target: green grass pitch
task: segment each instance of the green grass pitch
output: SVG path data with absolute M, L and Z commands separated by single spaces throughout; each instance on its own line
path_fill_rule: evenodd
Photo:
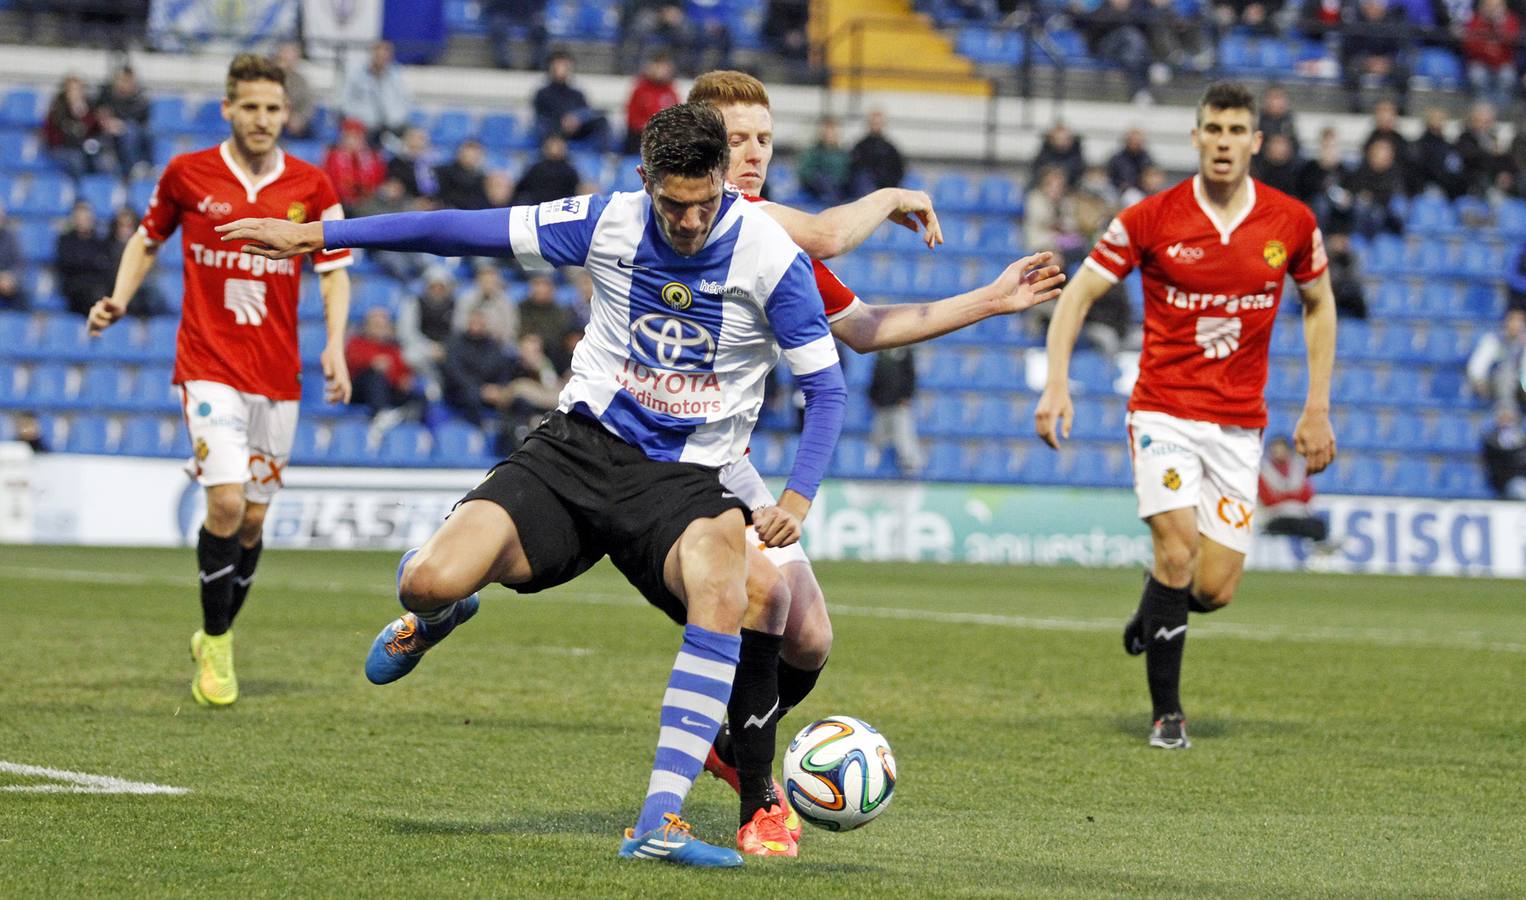
M 858 715 L 883 730 L 897 753 L 902 778 L 890 810 L 865 830 L 839 835 L 807 829 L 799 860 L 750 860 L 742 871 L 695 871 L 616 859 L 617 831 L 633 821 L 651 764 L 657 708 L 679 633 L 605 566 L 559 591 L 524 599 L 490 588 L 481 614 L 400 683 L 383 689 L 365 683 L 360 662 L 374 634 L 392 615 L 393 554 L 268 552 L 236 636 L 242 697 L 234 709 L 205 711 L 190 700 L 188 638 L 199 622 L 192 552 L 0 547 L 0 761 L 189 788 L 183 796 L 59 792 L 48 779 L 0 773 L 0 896 L 727 896 L 1356 896 L 1526 896 L 1526 590 L 1521 582 L 1249 574 L 1230 610 L 1193 621 L 1183 688 L 1195 748 L 1175 754 L 1149 749 L 1142 661 L 1122 654 L 1118 629 L 1139 594 L 1137 571 L 847 564 L 819 565 L 838 633 L 832 661 L 815 695 L 781 725 L 781 742 L 816 715 Z M 735 828 L 734 797 L 708 775 L 697 783 L 687 808 L 699 834 L 724 843 Z

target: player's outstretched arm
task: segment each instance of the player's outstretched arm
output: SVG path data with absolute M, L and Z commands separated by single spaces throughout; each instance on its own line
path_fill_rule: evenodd
M 844 421 L 847 395 L 844 377 L 834 352 L 830 366 L 797 377 L 797 382 L 805 397 L 804 420 L 790 477 L 777 505 L 759 510 L 754 516 L 754 526 L 761 541 L 768 547 L 789 546 L 800 539 L 801 528 L 831 458 Z
M 348 272 L 343 269 L 335 269 L 322 273 L 319 277 L 320 293 L 324 302 L 327 337 L 326 344 L 320 356 L 320 362 L 325 380 L 325 398 L 327 402 L 347 404 L 351 401 L 352 386 L 344 349 L 345 333 L 350 307 L 351 285 Z
M 96 302 L 87 316 L 87 331 L 91 337 L 97 336 L 125 315 L 129 304 L 156 260 L 158 245 L 150 246 L 143 232 L 139 229 L 125 245 L 118 268 L 112 294 Z
M 1058 297 L 1066 277 L 1058 267 L 1051 264 L 1053 253 L 1042 251 L 1014 262 L 991 284 L 960 295 L 923 303 L 880 305 L 860 303 L 847 315 L 832 323 L 833 334 L 857 352 L 866 353 L 920 342 L 946 334 L 993 316 L 1020 312 Z
M 1053 448 L 1058 449 L 1060 440 L 1069 439 L 1073 415 L 1073 407 L 1069 391 L 1068 370 L 1073 350 L 1084 320 L 1092 305 L 1111 288 L 1111 284 L 1084 263 L 1060 296 L 1048 329 L 1046 343 L 1048 362 L 1046 386 L 1035 411 L 1035 423 L 1037 435 Z
M 1333 292 L 1327 271 L 1310 284 L 1299 287 L 1303 306 L 1303 324 L 1309 371 L 1309 382 L 1305 404 L 1294 430 L 1295 449 L 1306 458 L 1307 471 L 1312 474 L 1322 471 L 1334 460 L 1337 450 L 1330 418 L 1330 393 L 1336 342 L 1337 322 Z
M 278 259 L 329 249 L 357 248 L 427 253 L 442 256 L 511 256 L 509 237 L 510 208 L 481 210 L 444 210 L 387 214 L 354 219 L 324 220 L 299 224 L 280 219 L 242 219 L 217 227 L 224 242 L 244 242 L 243 252 Z
M 922 232 L 924 241 L 930 249 L 943 242 L 942 232 L 931 199 L 925 192 L 898 188 L 883 188 L 855 201 L 810 214 L 775 203 L 767 205 L 764 210 L 785 228 L 792 240 L 812 258 L 825 260 L 844 254 L 859 246 L 883 222 L 889 220 L 912 230 Z

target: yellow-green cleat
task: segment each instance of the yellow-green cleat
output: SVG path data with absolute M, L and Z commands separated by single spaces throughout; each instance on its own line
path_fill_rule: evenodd
M 191 684 L 191 691 L 197 703 L 204 706 L 219 707 L 231 705 L 238 697 L 238 686 L 233 664 L 232 631 L 216 636 L 210 636 L 199 630 L 193 634 L 191 645 L 191 655 L 196 664 L 196 674 Z

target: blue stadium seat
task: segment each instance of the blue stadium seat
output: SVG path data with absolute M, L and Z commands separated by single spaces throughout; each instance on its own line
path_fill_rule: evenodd
M 30 318 L 25 312 L 0 310 L 0 359 L 8 356 L 29 343 L 27 337 L 30 332 Z
M 953 172 L 942 176 L 935 182 L 931 193 L 935 206 L 939 209 L 954 212 L 973 212 L 981 209 L 981 200 L 979 188 L 968 175 L 957 172 Z
M 63 361 L 78 359 L 86 355 L 86 343 L 88 339 L 82 318 L 71 314 L 56 314 L 45 320 L 40 333 L 36 350 L 41 357 Z
M 323 453 L 320 451 L 319 444 L 321 433 L 318 422 L 304 416 L 300 418 L 289 461 L 299 466 L 318 465 L 324 461 Z
M 39 221 L 25 221 L 18 224 L 17 235 L 23 258 L 29 262 L 43 264 L 51 264 L 55 258 L 57 235 L 50 223 Z
M 453 148 L 467 138 L 475 137 L 478 132 L 477 124 L 471 114 L 463 110 L 443 110 L 436 116 L 429 129 L 432 141 L 436 146 L 444 148 Z
M 143 178 L 134 181 L 128 186 L 126 204 L 141 216 L 146 211 L 156 183 L 153 179 Z
M 526 144 L 523 138 L 519 121 L 512 113 L 494 113 L 483 116 L 478 129 L 478 138 L 487 149 L 502 151 L 525 148 Z
M 984 177 L 981 182 L 980 190 L 981 206 L 985 212 L 997 214 L 1021 215 L 1024 201 L 1022 187 L 1016 182 L 1003 175 L 993 174 Z
M 150 103 L 149 127 L 155 134 L 177 133 L 185 129 L 186 122 L 186 103 L 184 97 L 174 94 L 165 94 L 153 98 Z
M 432 440 L 428 431 L 422 425 L 411 422 L 404 422 L 387 431 L 381 441 L 376 461 L 384 465 L 401 466 L 411 466 L 429 457 Z
M 1505 237 L 1515 239 L 1526 237 L 1526 200 L 1512 199 L 1502 201 L 1498 209 L 1498 228 Z
M 36 146 L 27 133 L 22 131 L 0 130 L 0 170 L 16 173 L 24 172 L 30 168 L 28 156 L 35 153 Z M 4 199 L 9 202 L 9 194 Z
M 11 211 L 18 216 L 57 217 L 67 214 L 74 199 L 74 190 L 67 176 L 57 173 L 40 172 L 33 176 L 33 180 L 18 199 Z
M 108 220 L 125 199 L 119 182 L 115 176 L 107 174 L 90 174 L 82 177 L 78 186 L 78 197 L 89 202 L 103 222 Z
M 431 453 L 431 461 L 437 465 L 464 468 L 478 468 L 490 465 L 492 461 L 482 431 L 468 423 L 460 421 L 449 421 L 434 429 L 434 441 Z
M 1427 194 L 1415 196 L 1410 203 L 1406 220 L 1406 231 L 1410 233 L 1429 234 L 1449 232 L 1457 227 L 1457 216 L 1450 203 L 1444 198 Z
M 1357 450 L 1380 448 L 1382 444 L 1378 438 L 1378 415 L 1372 411 L 1352 406 L 1340 417 L 1337 432 L 1341 446 Z
M 1368 252 L 1363 261 L 1364 268 L 1370 275 L 1384 275 L 1402 271 L 1406 263 L 1406 249 L 1402 239 L 1388 234 L 1380 234 L 1370 242 Z
M 68 434 L 64 448 L 66 452 L 93 454 L 103 454 L 111 451 L 109 440 L 109 423 L 106 417 L 94 415 L 76 417 L 69 426 Z
M 1416 54 L 1414 65 L 1414 74 L 1431 81 L 1434 87 L 1445 88 L 1454 88 L 1462 83 L 1463 76 L 1462 63 L 1454 51 L 1437 47 L 1421 47 Z
M 1488 278 L 1497 277 L 1504 269 L 1507 263 L 1505 249 L 1497 243 L 1483 241 L 1470 240 L 1462 248 L 1461 269 L 1467 276 L 1477 278 Z
M 1379 430 L 1378 437 L 1380 445 L 1401 450 L 1426 450 L 1425 425 L 1424 418 L 1418 413 L 1406 410 L 1398 410 L 1393 412 Z M 1346 437 L 1342 435 L 1339 440 L 1344 443 Z
M 34 367 L 30 372 L 24 397 L 27 404 L 41 408 L 58 408 L 67 406 L 71 399 L 68 388 L 69 374 L 66 366 L 55 364 L 45 364 Z
M 19 367 L 8 364 L 0 365 L 0 408 L 18 406 L 22 404 L 25 396 L 20 380 L 21 372 Z
M 151 361 L 168 363 L 173 360 L 177 342 L 179 323 L 177 319 L 169 316 L 161 316 L 150 319 L 147 323 L 142 345 L 143 349 L 142 358 L 146 361 Z
M 1460 499 L 1488 499 L 1494 496 L 1480 467 L 1472 462 L 1461 463 L 1450 461 L 1443 465 L 1440 475 L 1438 492 L 1441 496 Z
M 105 410 L 130 407 L 133 394 L 132 379 L 123 368 L 111 364 L 95 364 L 86 368 L 78 397 L 78 404 L 89 409 Z
M 1464 298 L 1466 317 L 1474 320 L 1487 322 L 1491 324 L 1498 321 L 1504 315 L 1504 294 L 1492 281 L 1485 283 L 1473 283 L 1467 287 Z
M 867 444 L 863 439 L 846 435 L 839 440 L 831 460 L 829 471 L 833 476 L 843 478 L 861 478 L 868 475 L 869 470 L 866 464 Z
M 334 424 L 325 460 L 331 465 L 372 465 L 373 459 L 367 447 L 367 436 L 368 426 L 364 421 L 354 420 L 346 420 Z
M 1016 222 L 1009 219 L 994 219 L 989 219 L 980 227 L 978 248 L 983 253 L 1000 255 L 1004 258 L 1016 259 L 1023 251 L 1022 230 Z
M 0 125 L 25 128 L 34 128 L 39 126 L 42 121 L 38 92 L 28 88 L 16 88 L 9 91 L 0 103 Z
M 1421 350 L 1421 357 L 1425 362 L 1460 365 L 1469 355 L 1469 343 L 1464 337 L 1463 333 L 1454 328 L 1438 324 L 1430 329 L 1426 335 Z
M 1385 491 L 1401 495 L 1420 496 L 1430 495 L 1434 493 L 1432 470 L 1430 463 L 1425 458 L 1414 456 L 1405 456 L 1398 461 L 1391 474 L 1389 482 L 1385 487 Z
M 164 422 L 157 416 L 140 415 L 132 417 L 126 421 L 118 451 L 124 455 L 141 456 L 163 456 L 167 449 L 163 436 Z

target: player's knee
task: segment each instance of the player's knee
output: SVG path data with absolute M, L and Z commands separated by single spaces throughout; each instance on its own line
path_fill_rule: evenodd
M 1200 604 L 1211 609 L 1220 609 L 1228 605 L 1232 601 L 1236 587 L 1235 583 L 1205 584 L 1195 584 L 1193 586 L 1193 594 Z
M 241 491 L 209 489 L 207 495 L 206 527 L 209 531 L 222 536 L 229 536 L 240 529 L 246 506 Z
M 790 589 L 778 569 L 770 565 L 763 566 L 749 565 L 747 582 L 747 601 L 749 609 L 769 619 L 777 619 L 781 622 L 788 613 L 791 603 Z
M 412 557 L 405 565 L 399 584 L 399 598 L 408 609 L 425 610 L 441 607 L 465 596 L 461 591 L 460 586 L 439 557 L 421 552 Z
M 1169 584 L 1183 584 L 1191 578 L 1195 554 L 1195 548 L 1184 542 L 1173 541 L 1157 547 L 1155 551 L 1156 567 Z
M 830 621 L 825 615 L 812 617 L 803 623 L 801 628 L 795 633 L 787 636 L 786 644 L 781 653 L 791 665 L 801 669 L 812 670 L 820 668 L 830 655 L 834 636 Z

